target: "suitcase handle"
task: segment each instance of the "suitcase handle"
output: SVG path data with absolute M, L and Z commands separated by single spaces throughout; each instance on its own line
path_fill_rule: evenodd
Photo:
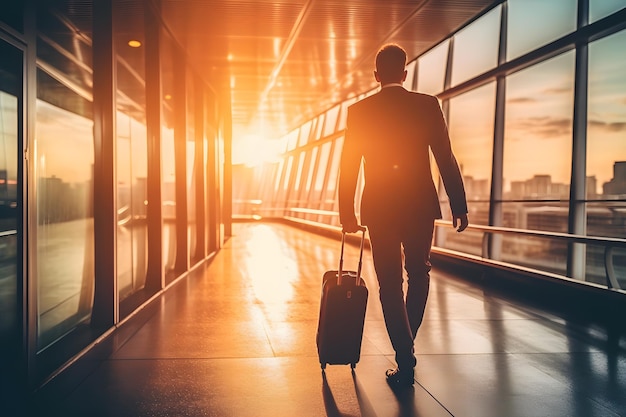
M 345 240 L 346 232 L 342 231 L 341 248 L 339 264 L 337 281 L 337 285 L 341 285 L 343 276 L 343 268 L 344 252 Z M 362 266 L 362 261 L 364 248 L 365 236 L 365 228 L 361 229 L 362 235 L 360 246 L 360 250 L 356 281 L 356 285 L 360 285 L 360 281 Z

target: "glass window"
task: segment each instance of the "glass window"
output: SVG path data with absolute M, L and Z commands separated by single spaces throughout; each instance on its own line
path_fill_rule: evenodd
M 217 164 L 216 160 L 217 154 L 216 150 L 217 142 L 217 106 L 216 99 L 214 94 L 205 90 L 204 93 L 204 106 L 202 112 L 204 119 L 203 145 L 204 159 L 204 169 L 205 191 L 204 196 L 205 220 L 205 246 L 208 253 L 214 252 L 217 248 L 216 236 L 217 222 L 217 200 L 216 196 L 217 188 Z M 267 192 L 267 180 L 264 184 L 263 194 Z
M 294 158 L 293 155 L 289 155 L 283 178 L 283 184 L 282 189 L 285 193 L 288 189 L 290 179 L 291 175 L 293 162 Z
M 403 84 L 404 88 L 410 91 L 414 91 L 413 84 L 414 86 L 414 80 L 415 72 L 417 64 L 417 60 L 413 60 L 413 61 L 409 63 L 406 67 L 407 75 L 405 80 Z
M 339 115 L 339 122 L 337 127 L 337 131 L 339 131 L 345 129 L 347 120 L 348 107 L 355 103 L 357 101 L 357 97 L 352 97 L 352 98 L 345 100 L 341 105 L 341 111 Z
M 302 179 L 302 173 L 304 168 L 305 152 L 301 152 L 299 158 L 296 177 L 295 179 L 294 186 L 294 191 L 297 193 L 300 189 L 301 177 Z
M 38 347 L 42 348 L 89 318 L 91 313 L 94 284 L 94 232 L 92 199 L 94 154 L 93 119 L 83 111 L 89 103 L 38 69 L 38 98 L 36 108 L 36 132 L 33 159 L 37 188 L 36 208 L 37 212 L 36 255 L 36 271 L 37 275 L 39 323 L 38 332 Z M 51 93 L 60 102 L 65 102 L 66 109 L 41 99 Z
M 309 195 L 311 188 L 313 177 L 314 171 L 316 166 L 317 158 L 319 147 L 316 147 L 312 149 L 311 154 L 311 161 L 308 168 L 308 174 L 307 172 L 305 191 L 306 195 Z
M 188 220 L 187 218 L 188 255 L 191 264 L 198 260 L 197 245 L 196 192 L 197 171 L 196 166 L 196 133 L 195 128 L 196 106 L 195 101 L 196 95 L 196 90 L 200 88 L 197 84 L 193 73 L 189 70 L 186 70 L 186 113 L 185 117 L 186 123 L 186 173 L 187 199 L 186 203 Z
M 334 141 L 333 151 L 331 164 L 329 168 L 329 176 L 326 187 L 326 193 L 322 208 L 322 209 L 331 210 L 334 206 L 338 182 L 339 167 L 344 139 L 343 135 Z
M 340 106 L 341 105 L 337 105 L 326 112 L 324 127 L 322 137 L 328 136 L 334 133 L 337 122 L 337 118 L 339 114 Z
M 469 217 L 473 224 L 489 225 L 489 204 L 491 181 L 491 173 L 493 146 L 493 128 L 495 108 L 495 83 L 492 83 L 453 98 L 449 102 L 449 108 L 448 127 L 453 149 L 462 173 L 467 196 Z M 436 233 L 438 246 L 480 256 L 482 252 L 482 233 L 469 230 L 461 234 L 450 228 L 438 228 Z M 442 214 L 444 219 L 451 220 L 451 214 L 447 197 L 442 197 Z M 435 178 L 439 178 L 438 170 Z
M 162 115 L 161 139 L 162 185 L 161 183 L 163 227 L 162 233 L 163 245 L 163 264 L 165 274 L 169 282 L 175 276 L 176 238 L 176 173 L 174 131 L 175 113 L 175 82 L 181 75 L 174 72 L 174 63 L 177 57 L 175 44 L 165 31 L 162 31 L 162 41 L 160 69 L 161 67 L 162 91 L 163 96 L 161 101 Z
M 492 155 L 493 149 L 493 137 L 495 106 L 495 83 L 491 83 L 451 99 L 449 103 L 449 120 L 448 125 L 453 149 L 463 175 L 468 202 L 475 201 L 488 201 L 490 196 Z
M 623 197 L 621 200 L 592 202 L 586 203 L 587 227 L 587 234 L 594 236 L 613 237 L 626 239 L 626 202 Z M 584 277 L 585 281 L 594 282 L 606 286 L 605 254 L 605 247 L 596 245 L 586 245 L 586 256 L 585 258 L 586 268 Z M 626 289 L 626 249 L 620 248 L 615 248 L 612 257 L 613 267 L 621 289 Z
M 508 77 L 506 81 L 506 104 L 503 166 L 504 198 L 514 200 L 534 200 L 538 199 L 561 200 L 569 198 L 569 185 L 571 166 L 574 55 L 573 51 L 559 56 Z
M 587 235 L 626 238 L 626 80 L 623 75 L 626 71 L 626 55 L 622 52 L 626 39 L 626 31 L 622 31 L 589 44 L 589 78 L 588 101 L 587 158 L 586 170 L 587 174 L 587 199 L 604 201 L 586 204 L 587 228 Z M 606 285 L 606 275 L 604 263 L 604 248 L 588 244 L 586 248 L 586 280 Z M 626 288 L 626 250 L 615 250 L 613 257 L 613 266 L 621 288 Z
M 93 175 L 94 153 L 94 133 L 92 91 L 91 8 L 84 9 L 81 17 L 74 20 L 60 18 L 61 14 L 49 11 L 47 7 L 37 7 L 37 49 L 35 132 L 31 152 L 34 197 L 32 214 L 36 225 L 32 240 L 31 254 L 35 263 L 34 273 L 37 286 L 37 348 L 42 349 L 63 335 L 88 322 L 92 311 L 95 279 L 94 262 Z
M 132 118 L 118 110 L 117 117 L 117 162 L 116 160 L 118 225 L 117 234 L 117 257 L 118 289 L 121 301 L 144 286 L 147 266 L 147 232 L 145 219 L 147 214 L 147 157 L 146 128 L 145 124 Z
M 287 198 L 289 190 L 289 186 L 290 180 L 292 173 L 294 161 L 294 155 L 289 155 L 286 159 L 286 163 L 282 167 L 283 169 L 281 173 L 282 177 L 281 178 L 282 185 L 275 197 L 275 207 L 280 208 L 286 208 L 287 204 Z M 280 214 L 278 211 L 276 214 Z
M 329 163 L 330 151 L 333 142 L 325 142 L 321 147 L 320 153 L 317 162 L 317 169 L 314 182 L 314 186 L 313 193 L 310 199 L 310 207 L 315 208 L 320 208 L 321 206 L 322 193 L 324 185 L 328 163 Z
M 114 6 L 115 19 L 120 30 L 115 32 L 117 58 L 116 129 L 117 137 L 116 152 L 117 206 L 118 217 L 117 234 L 117 273 L 119 298 L 120 302 L 144 287 L 147 267 L 147 243 L 148 239 L 146 221 L 147 183 L 147 131 L 145 117 L 145 48 L 143 44 L 143 13 L 123 18 L 123 9 L 115 1 Z
M 314 135 L 313 140 L 319 140 L 321 137 L 322 131 L 324 124 L 324 120 L 325 116 L 326 115 L 322 114 L 317 117 L 317 122 L 315 127 L 315 131 Z
M 1 7 L 0 20 L 19 32 L 23 32 L 24 6 L 25 2 L 19 1 L 14 2 L 4 2 Z
M 445 73 L 447 64 L 447 59 L 449 44 L 449 40 L 446 40 L 425 54 L 419 57 L 417 67 L 418 74 L 417 85 L 417 91 L 428 94 L 438 94 L 444 90 Z
M 626 194 L 626 80 L 626 55 L 623 51 L 626 44 L 626 30 L 589 44 L 589 74 L 587 152 L 587 165 L 586 170 L 589 187 L 587 191 L 587 199 L 610 199 L 623 198 Z
M 289 133 L 287 137 L 287 150 L 289 151 L 295 149 L 297 145 L 298 141 L 299 128 L 296 128 Z
M 300 127 L 300 130 L 298 142 L 298 146 L 303 146 L 307 144 L 309 140 L 310 134 L 311 133 L 312 121 L 310 120 Z
M 576 22 L 577 0 L 508 0 L 508 9 L 507 60 L 511 60 L 557 39 L 576 30 Z
M 452 68 L 451 81 L 452 85 L 456 85 L 495 67 L 497 65 L 499 41 L 501 6 L 500 5 L 459 32 L 454 36 L 454 44 L 452 62 Z
M 501 256 L 500 260 L 514 264 L 556 274 L 565 275 L 567 267 L 567 243 L 563 241 L 536 237 L 511 235 L 502 236 Z M 555 207 L 550 211 L 546 211 L 544 207 L 538 206 L 536 211 L 528 210 L 521 211 L 510 203 L 504 204 L 505 216 L 516 218 L 509 223 L 514 224 L 523 224 L 524 221 L 528 222 L 528 229 L 559 229 L 564 233 L 567 229 L 567 216 L 568 210 L 567 203 L 563 203 L 559 207 Z
M 322 191 L 326 173 L 326 169 L 328 165 L 330 153 L 332 142 L 327 142 L 322 145 L 321 150 L 320 157 L 318 161 L 318 170 L 315 182 L 315 191 Z
M 626 2 L 623 0 L 590 0 L 589 5 L 589 11 L 590 23 L 594 22 L 603 18 L 626 7 Z
M 302 207 L 306 207 L 307 201 L 308 196 L 305 189 L 306 181 L 306 175 L 312 163 L 311 158 L 311 152 L 304 151 L 300 153 L 300 158 L 296 180 L 293 187 L 294 194 L 294 198 L 298 200 L 298 205 Z
M 283 158 L 281 159 L 280 159 L 278 168 L 276 172 L 274 184 L 274 195 L 277 195 L 279 191 L 280 181 L 284 166 L 284 158 Z
M 22 315 L 21 291 L 19 291 L 18 270 L 21 260 L 18 249 L 18 222 L 22 220 L 20 214 L 22 203 L 18 199 L 18 189 L 22 185 L 18 167 L 18 158 L 22 157 L 19 147 L 21 133 L 18 127 L 20 123 L 19 109 L 23 107 L 22 90 L 22 68 L 23 56 L 21 52 L 0 40 L 0 90 L 0 245 L 2 249 L 0 257 L 0 368 L 5 375 L 0 375 L 0 385 L 15 383 L 13 370 L 17 371 L 21 362 L 19 358 L 23 353 L 21 349 Z
M 73 20 L 63 18 L 60 12 L 50 10 L 44 6 L 44 2 L 38 2 L 37 13 L 37 65 L 52 74 L 61 74 L 65 85 L 70 84 L 73 90 L 83 97 L 91 97 L 92 79 L 91 20 L 91 4 L 84 4 L 83 14 L 78 18 L 74 13 Z M 42 89 L 37 94 L 49 94 L 44 99 L 48 102 L 54 104 L 57 99 L 50 89 Z M 68 4 L 68 7 L 76 6 L 75 12 L 79 10 L 81 6 Z M 61 2 L 47 2 L 59 5 Z M 90 104 L 87 111 L 92 111 Z M 60 102 L 60 107 L 65 106 Z

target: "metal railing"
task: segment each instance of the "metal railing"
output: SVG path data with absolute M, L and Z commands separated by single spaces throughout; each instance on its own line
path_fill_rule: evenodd
M 478 257 L 469 254 L 465 255 L 469 260 L 479 258 L 482 263 L 497 265 L 503 263 L 489 257 L 489 237 L 496 235 L 503 235 L 526 236 L 544 239 L 563 241 L 569 244 L 575 243 L 600 246 L 604 248 L 604 264 L 606 285 L 608 289 L 614 289 L 623 290 L 616 274 L 613 258 L 616 249 L 626 249 L 626 239 L 610 237 L 590 236 L 535 230 L 469 224 L 467 230 L 483 233 L 482 240 L 482 255 Z M 277 213 L 292 213 L 294 216 L 281 216 L 281 218 L 325 230 L 339 231 L 341 228 L 318 221 L 301 219 L 298 215 L 316 215 L 331 218 L 337 217 L 338 213 L 334 211 L 314 209 L 299 207 L 273 209 Z M 452 228 L 452 222 L 444 220 L 435 220 L 436 227 L 443 227 Z M 573 278 L 558 274 L 561 278 L 572 279 Z M 536 270 L 547 275 L 553 275 L 545 271 Z M 511 267 L 515 269 L 516 264 L 510 263 Z M 463 251 L 456 251 L 462 256 L 464 255 Z M 527 269 L 519 266 L 520 270 Z M 259 204 L 255 200 L 254 205 Z
M 590 236 L 534 230 L 489 226 L 470 224 L 466 230 L 478 231 L 483 233 L 482 244 L 482 258 L 486 260 L 490 260 L 488 255 L 489 247 L 489 237 L 495 234 L 506 234 L 520 236 L 528 236 L 540 238 L 564 241 L 568 243 L 573 243 L 590 244 L 604 247 L 604 264 L 606 275 L 606 284 L 609 289 L 622 289 L 617 279 L 613 262 L 613 253 L 616 248 L 621 248 L 626 249 L 626 239 L 608 237 Z M 436 220 L 436 226 L 453 227 L 451 221 L 440 220 Z

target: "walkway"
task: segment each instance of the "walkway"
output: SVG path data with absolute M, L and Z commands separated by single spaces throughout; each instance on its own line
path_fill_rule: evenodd
M 367 251 L 363 270 L 370 292 L 361 357 L 353 375 L 349 366 L 328 366 L 325 375 L 320 370 L 315 344 L 321 277 L 325 270 L 336 268 L 339 242 L 281 224 L 245 223 L 234 225 L 234 236 L 211 262 L 165 293 L 159 302 L 129 322 L 102 347 L 100 357 L 87 359 L 95 368 L 69 396 L 41 411 L 41 415 L 66 416 L 212 416 L 247 417 L 393 416 L 460 417 L 626 416 L 626 339 L 611 340 L 602 331 L 573 324 L 552 315 L 517 305 L 437 269 L 432 274 L 431 294 L 424 323 L 416 341 L 418 364 L 414 389 L 395 394 L 384 381 L 384 370 L 393 367 L 393 353 L 384 328 L 371 259 Z M 358 247 L 346 247 L 346 269 L 354 268 Z

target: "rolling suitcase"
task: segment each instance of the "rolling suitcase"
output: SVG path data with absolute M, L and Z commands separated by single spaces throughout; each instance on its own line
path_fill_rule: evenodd
M 325 272 L 322 281 L 322 289 L 318 327 L 316 341 L 321 368 L 325 369 L 327 364 L 350 364 L 353 370 L 360 359 L 360 354 L 363 330 L 368 294 L 368 290 L 364 281 L 361 277 L 362 261 L 365 237 L 365 231 L 363 231 L 360 248 L 359 262 L 357 271 L 343 271 L 343 263 L 345 240 L 345 233 L 342 233 L 339 269 Z

